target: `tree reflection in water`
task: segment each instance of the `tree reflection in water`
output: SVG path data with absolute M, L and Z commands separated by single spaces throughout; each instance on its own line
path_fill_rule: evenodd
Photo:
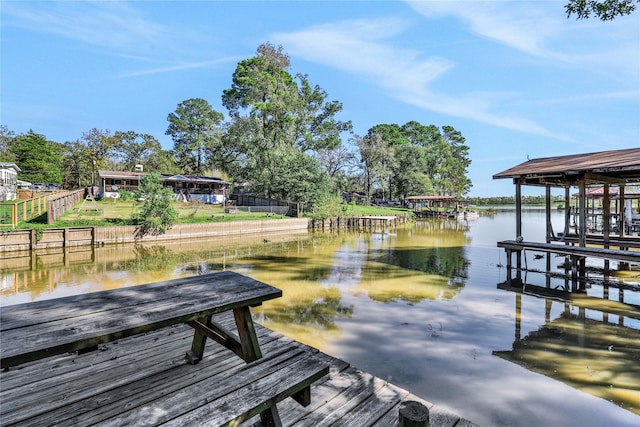
M 483 425 L 605 425 L 613 419 L 617 425 L 635 425 L 640 405 L 639 319 L 630 320 L 629 313 L 639 316 L 640 294 L 636 288 L 624 291 L 627 302 L 622 304 L 613 289 L 610 300 L 590 298 L 600 287 L 595 285 L 571 300 L 551 300 L 524 292 L 506 292 L 495 285 L 504 279 L 504 253 L 496 247 L 496 241 L 513 237 L 513 216 L 503 213 L 490 218 L 483 217 L 470 228 L 456 221 L 421 221 L 414 226 L 389 232 L 258 236 L 240 241 L 226 237 L 138 246 L 126 245 L 20 254 L 0 258 L 0 304 L 11 304 L 152 282 L 214 271 L 232 270 L 281 288 L 284 296 L 253 309 L 257 322 L 343 359 L 430 400 L 449 404 L 456 412 Z M 544 234 L 545 216 L 529 212 L 524 219 L 528 229 L 539 225 Z M 544 260 L 529 260 L 529 266 L 545 270 Z M 513 300 L 521 307 L 514 315 Z M 629 412 L 606 402 L 614 401 Z

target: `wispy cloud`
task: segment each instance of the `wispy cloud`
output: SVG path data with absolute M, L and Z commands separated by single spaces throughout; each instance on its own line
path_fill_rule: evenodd
M 379 40 L 395 35 L 406 27 L 406 23 L 398 19 L 387 19 L 375 21 L 356 20 L 315 26 L 291 33 L 275 33 L 271 37 L 286 46 L 290 54 L 314 62 L 337 68 L 362 76 L 375 83 L 388 89 L 410 91 L 418 87 L 424 87 L 455 65 L 451 61 L 441 58 L 421 58 L 421 52 L 414 50 L 398 49 Z
M 123 50 L 138 50 L 146 44 L 152 44 L 163 32 L 162 26 L 145 19 L 138 10 L 125 1 L 99 1 L 97 2 L 3 2 L 3 14 L 5 18 L 5 24 L 11 25 L 32 31 L 46 33 L 81 41 L 87 44 Z
M 123 78 L 136 77 L 160 73 L 178 71 L 201 68 L 214 67 L 223 64 L 236 62 L 241 58 L 237 56 L 220 58 L 211 60 L 190 62 L 164 66 L 120 74 L 115 76 L 117 78 Z
M 640 98 L 640 90 L 632 90 L 630 91 L 620 91 L 612 92 L 592 93 L 579 95 L 568 97 L 548 97 L 535 101 L 528 101 L 528 104 L 547 105 L 572 104 L 581 103 L 607 102 L 611 101 L 613 102 L 629 100 L 632 101 L 639 102 Z
M 359 76 L 387 90 L 389 94 L 404 102 L 422 109 L 474 120 L 508 129 L 566 140 L 571 140 L 564 135 L 557 134 L 528 119 L 514 115 L 503 115 L 492 112 L 498 100 L 503 94 L 472 93 L 462 97 L 455 97 L 438 92 L 432 88 L 439 77 L 456 65 L 446 58 L 426 57 L 421 51 L 397 48 L 389 39 L 407 28 L 408 23 L 398 19 L 383 19 L 374 21 L 349 21 L 315 26 L 295 32 L 273 34 L 270 39 L 287 46 L 288 51 L 292 56 L 328 66 Z
M 118 73 L 110 78 L 125 78 L 215 66 L 237 58 L 226 57 L 204 60 L 200 58 L 202 51 L 197 49 L 192 41 L 198 39 L 189 28 L 184 28 L 177 31 L 168 26 L 159 24 L 148 18 L 134 4 L 124 1 L 101 1 L 73 2 L 7 2 L 3 4 L 4 25 L 9 25 L 35 32 L 48 34 L 83 43 L 91 49 L 99 50 L 102 54 L 131 60 L 127 65 L 134 63 L 155 64 L 152 68 Z
M 437 19 L 450 16 L 455 18 L 467 27 L 468 32 L 507 46 L 533 57 L 568 66 L 598 68 L 600 72 L 612 75 L 621 71 L 630 76 L 637 77 L 637 65 L 640 58 L 638 43 L 640 33 L 637 17 L 624 17 L 612 22 L 602 22 L 598 19 L 578 22 L 566 18 L 562 2 L 466 1 L 406 1 L 412 8 L 427 19 Z
M 437 1 L 432 2 L 408 1 L 409 5 L 419 13 L 428 18 L 440 18 L 446 16 L 454 16 L 466 24 L 472 33 L 495 41 L 532 55 L 541 56 L 556 55 L 547 49 L 546 41 L 562 31 L 559 25 L 563 12 L 559 11 L 557 20 L 543 10 L 527 2 L 509 2 L 508 7 L 504 7 L 504 2 L 459 2 Z

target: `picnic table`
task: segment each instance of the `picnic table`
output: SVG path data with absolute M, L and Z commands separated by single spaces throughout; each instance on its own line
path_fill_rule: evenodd
M 256 403 L 248 409 L 244 407 L 224 414 L 226 418 L 220 421 L 220 425 L 241 420 L 259 413 L 266 424 L 278 425 L 279 421 L 275 404 L 289 395 L 304 405 L 310 402 L 309 385 L 328 372 L 328 367 L 312 361 L 306 362 L 306 373 L 294 383 L 289 383 L 274 372 L 260 373 L 261 364 L 251 364 L 263 357 L 249 309 L 282 295 L 282 290 L 239 274 L 227 271 L 81 295 L 8 306 L 0 307 L 0 362 L 4 370 L 51 356 L 72 352 L 89 352 L 106 343 L 183 323 L 194 329 L 193 340 L 184 357 L 189 364 L 197 364 L 203 357 L 207 338 L 214 340 L 242 358 L 249 365 L 242 375 L 248 375 L 255 371 L 256 378 L 270 377 L 276 383 L 282 383 L 277 396 L 254 396 Z M 214 321 L 212 316 L 232 311 L 237 332 Z

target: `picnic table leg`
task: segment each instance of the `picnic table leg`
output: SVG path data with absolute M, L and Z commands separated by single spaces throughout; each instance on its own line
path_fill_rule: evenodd
M 185 322 L 195 329 L 194 336 L 191 349 L 186 354 L 186 360 L 191 364 L 196 364 L 203 358 L 206 341 L 210 337 L 235 353 L 248 363 L 261 358 L 262 356 L 257 336 L 250 312 L 249 307 L 242 307 L 233 309 L 234 316 L 237 329 L 238 337 L 220 325 L 214 322 L 211 316 L 205 316 L 196 320 Z
M 278 409 L 274 403 L 270 408 L 260 413 L 261 423 L 262 421 L 263 426 L 268 427 L 282 427 L 282 423 L 279 414 Z
M 249 307 L 241 307 L 233 310 L 242 349 L 243 355 L 242 357 L 247 363 L 261 358 L 262 356 L 255 329 L 250 312 Z
M 197 329 L 194 332 L 194 337 L 192 342 L 192 346 L 191 350 L 187 351 L 185 356 L 188 363 L 192 364 L 196 364 L 203 358 L 204 352 L 207 336 L 203 333 Z M 209 315 L 199 319 L 201 323 L 209 326 L 211 323 Z

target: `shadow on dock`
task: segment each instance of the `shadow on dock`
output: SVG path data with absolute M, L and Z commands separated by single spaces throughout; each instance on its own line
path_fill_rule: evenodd
M 100 424 L 109 424 L 112 415 L 124 411 L 140 411 L 140 424 L 153 425 L 153 417 L 144 415 L 145 408 L 153 407 L 153 401 L 146 390 L 135 390 L 121 395 L 121 402 L 100 402 L 100 394 L 121 387 L 126 391 L 128 382 L 140 375 L 140 364 L 154 367 L 155 375 L 161 375 L 162 369 L 185 369 L 179 385 L 169 384 L 159 399 L 202 381 L 201 387 L 214 388 L 217 380 L 207 384 L 199 374 L 206 372 L 205 379 L 225 379 L 226 372 L 233 371 L 233 367 L 245 363 L 230 351 L 215 343 L 209 343 L 204 359 L 196 366 L 186 365 L 183 360 L 184 348 L 189 347 L 194 331 L 186 325 L 179 325 L 109 343 L 94 351 L 79 355 L 75 353 L 51 357 L 3 371 L 0 375 L 2 386 L 2 404 L 0 410 L 2 424 L 28 425 L 30 417 L 44 415 L 53 423 L 65 424 L 67 420 L 89 419 Z M 256 324 L 260 345 L 264 353 L 297 346 L 314 353 L 316 357 L 330 365 L 330 374 L 311 386 L 311 405 L 303 407 L 290 399 L 283 400 L 278 406 L 283 425 L 347 425 L 389 427 L 399 424 L 399 408 L 403 402 L 418 401 L 430 409 L 430 427 L 474 426 L 474 424 L 428 402 L 409 392 L 326 354 Z M 261 425 L 258 416 L 240 424 L 244 426 Z M 220 317 L 219 321 L 230 324 L 231 318 Z M 87 401 L 93 401 L 98 406 L 86 405 Z

